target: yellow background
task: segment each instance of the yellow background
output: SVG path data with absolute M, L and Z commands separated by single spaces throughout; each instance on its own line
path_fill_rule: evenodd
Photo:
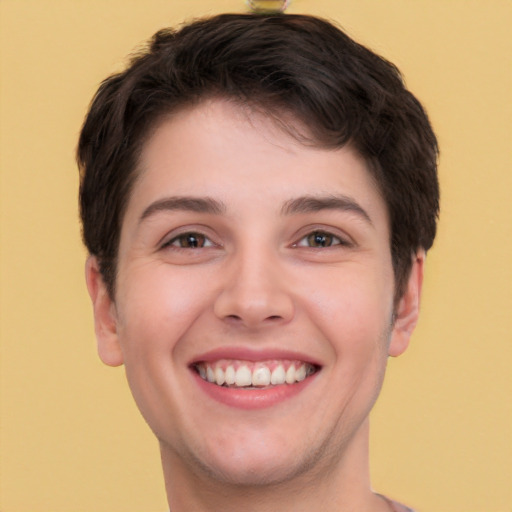
M 1 398 L 0 511 L 5 512 L 163 512 L 166 508 L 157 445 L 131 401 L 122 370 L 104 367 L 96 357 L 90 307 L 83 280 L 84 251 L 80 242 L 76 203 L 77 181 L 74 153 L 78 131 L 88 103 L 100 81 L 123 64 L 128 53 L 158 29 L 201 14 L 245 10 L 244 0 L 0 0 L 1 200 L 0 250 L 1 276 Z M 441 143 L 442 215 L 438 239 L 429 256 L 421 321 L 408 353 L 390 363 L 386 385 L 375 410 L 372 437 L 372 473 L 376 489 L 413 505 L 423 512 L 503 512 L 512 510 L 512 334 L 512 1 L 506 0 L 295 0 L 288 12 L 312 13 L 337 20 L 350 34 L 396 63 L 406 75 L 407 83 L 427 107 Z

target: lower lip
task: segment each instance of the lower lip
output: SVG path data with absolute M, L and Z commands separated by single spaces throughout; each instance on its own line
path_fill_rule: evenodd
M 204 380 L 193 370 L 191 370 L 199 387 L 210 397 L 219 402 L 230 407 L 242 409 L 261 409 L 271 407 L 281 403 L 294 397 L 303 391 L 315 378 L 318 372 L 308 377 L 302 381 L 291 385 L 287 384 L 273 386 L 265 388 L 239 388 L 220 386 Z

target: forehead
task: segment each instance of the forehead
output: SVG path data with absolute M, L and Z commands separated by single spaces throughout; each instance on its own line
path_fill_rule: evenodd
M 131 195 L 127 215 L 139 214 L 147 204 L 165 196 L 187 196 L 214 197 L 234 210 L 252 208 L 268 208 L 270 204 L 277 208 L 290 198 L 308 195 L 326 196 L 338 193 L 356 197 L 378 216 L 387 218 L 386 208 L 373 178 L 364 159 L 348 146 L 337 149 L 325 149 L 301 142 L 289 133 L 292 120 L 289 115 L 283 122 L 260 112 L 222 100 L 209 100 L 191 108 L 184 109 L 162 120 L 145 143 L 139 163 L 138 176 Z M 298 122 L 292 129 L 304 134 L 305 128 Z

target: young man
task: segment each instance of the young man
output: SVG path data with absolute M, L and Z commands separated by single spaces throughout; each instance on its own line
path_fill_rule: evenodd
M 230 511 L 406 511 L 405 507 L 371 491 L 368 464 L 368 416 L 381 388 L 388 356 L 397 356 L 405 350 L 417 321 L 425 253 L 433 244 L 438 210 L 437 144 L 424 110 L 405 88 L 397 68 L 350 39 L 333 25 L 313 17 L 289 15 L 222 15 L 156 34 L 146 52 L 134 58 L 127 70 L 104 81 L 94 99 L 79 139 L 78 158 L 81 171 L 80 197 L 84 239 L 90 254 L 86 266 L 87 284 L 93 303 L 100 358 L 109 365 L 124 365 L 134 398 L 160 444 L 169 505 L 173 512 Z

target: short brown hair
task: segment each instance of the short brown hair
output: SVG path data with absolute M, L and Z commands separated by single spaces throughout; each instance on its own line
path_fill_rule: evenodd
M 386 202 L 390 218 L 391 239 L 390 245 L 395 276 L 395 298 L 401 298 L 412 263 L 412 254 L 420 248 L 428 250 L 434 241 L 439 205 L 437 170 L 438 144 L 426 114 L 420 103 L 405 87 L 400 73 L 394 65 L 354 41 L 341 30 L 325 20 L 305 15 L 225 14 L 193 22 L 177 30 L 165 29 L 156 33 L 145 51 L 133 58 L 126 70 L 108 78 L 102 83 L 93 100 L 81 131 L 77 154 L 81 174 L 80 205 L 84 241 L 90 253 L 98 257 L 102 275 L 110 294 L 114 298 L 117 254 L 123 217 L 135 177 L 140 151 L 151 130 L 163 116 L 211 97 L 221 97 L 252 106 L 278 119 L 285 112 L 309 130 L 308 143 L 327 148 L 339 148 L 349 143 L 365 158 Z

